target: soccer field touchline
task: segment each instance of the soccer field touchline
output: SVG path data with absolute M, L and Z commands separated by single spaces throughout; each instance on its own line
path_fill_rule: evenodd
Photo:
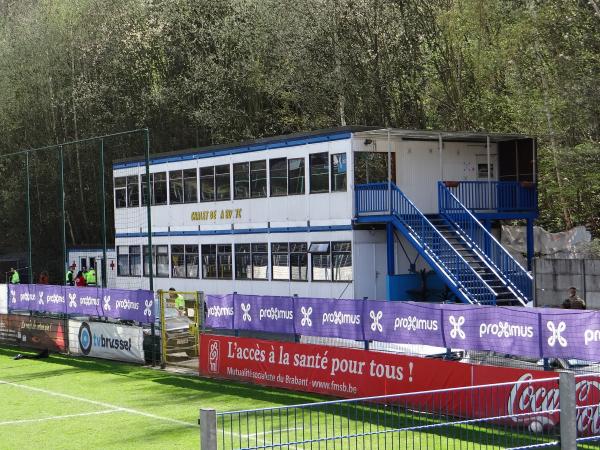
M 42 393 L 53 396 L 60 397 L 83 402 L 112 409 L 152 418 L 157 420 L 179 424 L 189 427 L 198 428 L 197 424 L 192 423 L 157 415 L 134 409 L 111 404 L 104 402 L 97 401 L 62 393 L 34 387 L 1 380 L 0 381 L 0 385 L 3 384 L 24 389 Z
M 7 425 L 19 424 L 41 422 L 51 420 L 59 420 L 77 417 L 95 415 L 106 414 L 118 412 L 124 412 L 120 409 L 108 409 L 106 410 L 74 414 L 55 416 L 33 419 L 27 419 L 8 421 L 0 422 L 0 426 Z

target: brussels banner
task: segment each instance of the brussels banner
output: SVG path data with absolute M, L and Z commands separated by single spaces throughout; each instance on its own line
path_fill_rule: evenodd
M 154 303 L 154 295 L 152 291 L 137 290 L 112 289 L 97 287 L 77 287 L 29 284 L 8 286 L 8 307 L 9 311 L 23 310 L 30 311 L 74 315 L 104 317 L 123 320 L 130 320 L 145 323 L 151 323 L 155 320 Z
M 111 323 L 95 322 L 86 322 L 69 320 L 68 324 L 69 330 L 69 350 L 72 354 L 138 363 L 144 363 L 143 338 L 142 327 L 126 326 Z
M 206 327 L 283 333 L 407 344 L 429 345 L 439 347 L 491 351 L 538 358 L 545 357 L 575 358 L 592 361 L 600 361 L 600 311 L 581 311 L 543 308 L 509 307 L 356 300 L 320 299 L 316 298 L 259 296 L 233 294 L 207 297 L 207 315 L 205 323 Z
M 394 394 L 414 394 L 385 399 L 386 404 L 397 402 L 421 411 L 437 412 L 442 411 L 450 415 L 471 419 L 490 417 L 502 417 L 496 424 L 530 426 L 532 430 L 557 427 L 559 420 L 559 413 L 535 414 L 543 410 L 555 410 L 558 404 L 558 374 L 540 371 L 473 365 L 464 363 L 406 356 L 402 355 L 337 347 L 271 341 L 204 334 L 200 339 L 199 374 L 205 376 L 250 382 L 261 385 L 349 398 L 369 397 Z M 600 375 L 577 377 L 577 426 L 582 435 L 600 433 Z M 434 394 L 426 391 L 476 386 L 472 389 L 456 389 Z

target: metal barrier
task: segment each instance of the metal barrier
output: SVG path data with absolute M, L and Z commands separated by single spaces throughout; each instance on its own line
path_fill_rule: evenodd
M 279 407 L 217 413 L 213 410 L 201 410 L 200 424 L 202 450 L 231 449 L 385 449 L 390 448 L 447 449 L 451 448 L 490 449 L 502 448 L 515 449 L 551 448 L 576 449 L 576 423 L 581 421 L 581 414 L 576 417 L 575 377 L 571 372 L 564 372 L 558 377 L 495 384 L 345 400 L 339 400 Z M 596 429 L 594 435 L 577 438 L 578 443 L 598 438 Z M 507 391 L 511 394 L 508 406 L 504 400 Z M 581 395 L 578 391 L 577 402 Z
M 198 368 L 198 353 L 199 331 L 204 321 L 204 294 L 200 292 L 193 292 L 167 291 L 159 290 L 160 316 L 160 330 L 161 366 L 176 365 L 194 369 Z

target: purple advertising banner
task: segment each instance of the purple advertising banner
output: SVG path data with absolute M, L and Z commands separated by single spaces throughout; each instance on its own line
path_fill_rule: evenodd
M 85 316 L 94 316 L 148 323 L 153 322 L 155 318 L 154 307 L 154 295 L 152 291 L 140 290 L 130 290 L 86 287 L 82 288 L 63 286 L 22 284 L 24 285 L 8 285 L 8 296 L 9 310 L 24 310 Z
M 460 348 L 472 350 L 490 350 L 498 352 L 535 357 L 540 357 L 539 342 L 539 314 L 528 308 L 505 307 L 467 306 L 447 306 L 443 309 L 444 335 L 446 346 L 453 348 Z
M 209 328 L 215 328 L 234 329 L 233 321 L 234 317 L 234 309 L 233 294 L 228 294 L 224 295 L 206 295 L 206 315 L 205 326 Z
M 564 358 L 577 358 L 585 360 L 600 361 L 600 313 L 593 311 L 557 310 L 544 309 L 541 314 L 542 350 L 544 356 Z
M 219 296 L 207 296 L 207 327 L 246 330 L 407 344 L 426 345 L 438 347 L 488 351 L 539 358 L 544 357 L 572 358 L 600 362 L 600 311 L 583 311 L 465 305 L 429 304 L 425 303 L 290 297 L 266 297 L 234 294 Z M 23 302 L 33 304 L 39 301 L 39 293 L 22 292 Z M 53 297 L 51 301 L 59 305 L 61 301 L 59 297 Z M 48 293 L 43 297 L 48 305 Z
M 365 339 L 386 342 L 420 344 L 441 347 L 445 347 L 442 331 L 442 308 L 438 305 L 423 304 L 403 302 L 401 308 L 396 302 L 376 301 L 366 301 L 365 318 L 366 322 L 364 326 Z
M 295 313 L 295 328 L 296 334 L 327 337 L 334 337 L 355 340 L 364 340 L 363 325 L 363 309 L 365 301 L 355 300 L 322 299 L 312 298 L 303 298 L 298 297 L 294 298 Z
M 236 294 L 234 300 L 234 327 L 241 330 L 264 331 L 279 333 L 294 334 L 294 305 L 292 297 L 242 295 Z

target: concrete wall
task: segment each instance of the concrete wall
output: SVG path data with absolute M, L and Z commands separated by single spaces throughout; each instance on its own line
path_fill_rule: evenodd
M 539 259 L 535 260 L 534 270 L 536 293 L 536 306 L 560 306 L 564 299 L 568 297 L 568 289 L 572 286 L 577 287 L 578 295 L 586 301 L 588 309 L 600 309 L 600 259 Z

